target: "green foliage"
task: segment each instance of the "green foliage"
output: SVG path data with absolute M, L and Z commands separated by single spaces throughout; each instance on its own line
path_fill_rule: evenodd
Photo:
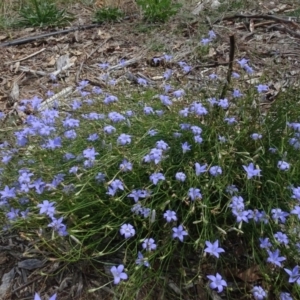
M 19 13 L 21 20 L 17 23 L 22 26 L 35 26 L 33 27 L 41 26 L 39 27 L 48 26 L 63 26 L 67 24 L 74 19 L 72 15 L 63 9 L 58 9 L 54 2 L 51 0 L 28 0 L 26 5 L 20 9 Z
M 142 9 L 144 16 L 145 19 L 150 22 L 165 22 L 172 16 L 176 14 L 178 10 L 182 5 L 178 3 L 176 4 L 172 3 L 172 0 L 137 0 L 137 3 Z
M 124 13 L 120 10 L 117 8 L 108 7 L 100 9 L 99 8 L 95 14 L 94 18 L 95 22 L 100 23 L 110 22 L 114 22 L 118 21 L 122 18 L 124 17 Z

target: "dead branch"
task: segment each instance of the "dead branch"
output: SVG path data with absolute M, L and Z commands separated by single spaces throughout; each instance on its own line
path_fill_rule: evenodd
M 27 43 L 32 42 L 38 39 L 44 38 L 61 34 L 65 34 L 76 31 L 85 30 L 97 27 L 102 26 L 102 24 L 92 24 L 88 25 L 80 26 L 58 31 L 51 32 L 39 35 L 27 37 L 19 39 L 13 40 L 14 41 L 5 42 L 0 44 L 0 47 L 6 47 L 24 44 Z
M 229 36 L 230 41 L 230 45 L 229 60 L 228 70 L 227 73 L 226 82 L 222 90 L 222 92 L 220 98 L 221 99 L 223 99 L 225 96 L 231 81 L 232 73 L 233 69 L 233 65 L 235 49 L 235 38 L 233 34 Z
M 276 16 L 270 15 L 250 15 L 236 14 L 234 15 L 225 17 L 217 19 L 213 24 L 215 24 L 225 20 L 231 20 L 237 18 L 257 19 L 263 19 L 276 21 L 282 23 L 290 24 L 294 24 L 295 22 L 294 20 L 290 20 L 281 18 Z

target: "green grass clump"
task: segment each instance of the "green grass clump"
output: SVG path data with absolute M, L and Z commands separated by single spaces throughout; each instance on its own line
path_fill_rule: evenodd
M 31 26 L 35 27 L 54 26 L 59 26 L 57 27 L 68 25 L 70 21 L 74 19 L 74 17 L 64 9 L 59 9 L 56 5 L 52 0 L 47 1 L 41 0 L 27 0 L 26 4 L 19 10 L 20 21 L 19 19 L 18 24 L 21 26 Z
M 114 8 L 108 7 L 107 8 L 103 8 L 96 11 L 94 18 L 94 21 L 98 23 L 113 22 L 119 21 L 120 20 L 124 17 L 124 13 L 120 10 L 118 8 Z
M 181 6 L 181 4 L 179 3 L 174 3 L 173 1 L 169 0 L 137 0 L 137 4 L 142 8 L 144 18 L 149 22 L 166 22 L 171 17 L 176 14 Z
M 300 197 L 297 193 L 300 180 L 299 137 L 296 123 L 299 119 L 299 97 L 292 91 L 282 94 L 267 112 L 262 113 L 259 104 L 262 96 L 250 85 L 238 99 L 228 95 L 230 106 L 224 109 L 198 94 L 187 91 L 179 98 L 180 91 L 167 94 L 160 88 L 149 87 L 139 78 L 140 85 L 133 89 L 126 85 L 112 95 L 94 93 L 90 100 L 74 100 L 67 109 L 47 109 L 28 117 L 24 129 L 16 130 L 15 138 L 5 137 L 9 142 L 2 144 L 1 207 L 0 220 L 6 230 L 16 230 L 36 241 L 35 247 L 48 253 L 49 258 L 69 264 L 83 261 L 96 266 L 98 271 L 114 288 L 118 299 L 129 299 L 143 291 L 150 300 L 159 290 L 165 299 L 173 293 L 169 286 L 170 281 L 175 282 L 179 290 L 172 296 L 180 300 L 190 284 L 197 282 L 210 295 L 208 275 L 221 274 L 228 284 L 222 293 L 229 299 L 237 299 L 244 295 L 251 296 L 253 286 L 261 286 L 269 294 L 278 297 L 281 292 L 288 292 L 297 299 L 300 295 L 299 286 L 288 282 L 289 277 L 284 269 L 293 269 L 299 262 L 299 217 L 291 211 L 296 208 Z M 277 265 L 267 260 L 271 253 L 261 247 L 259 238 L 269 238 L 271 252 L 278 249 L 285 260 Z M 117 285 L 112 284 L 112 275 L 104 271 L 123 264 L 128 278 Z M 240 273 L 259 267 L 258 278 L 250 287 L 242 282 Z M 218 241 L 223 251 L 218 258 L 206 252 L 208 242 Z M 150 252 L 143 248 L 144 239 L 153 239 L 156 246 Z M 248 177 L 245 168 L 251 163 L 260 172 Z M 276 237 L 278 232 L 285 233 L 290 241 L 285 245 Z M 126 239 L 122 233 L 121 227 L 129 224 L 133 228 Z M 167 210 L 175 212 L 177 217 L 168 222 L 164 216 Z M 277 208 L 287 213 L 285 217 L 274 218 L 274 212 Z M 173 234 L 181 225 L 186 234 L 180 238 Z M 88 88 L 87 82 L 80 82 L 79 93 Z M 286 170 L 279 168 L 280 161 L 288 162 Z M 31 106 L 38 107 L 39 99 L 31 100 Z M 191 189 L 198 189 L 198 197 L 191 196 Z M 158 182 L 152 182 L 153 174 L 160 174 Z M 250 138 L 253 133 L 261 134 L 261 139 Z M 141 265 L 137 264 L 138 255 L 144 255 Z M 228 124 L 226 118 L 235 117 L 235 122 Z M 203 166 L 203 172 L 198 174 L 197 165 Z M 239 205 L 235 208 L 234 201 L 243 198 Z M 236 88 L 240 81 L 233 78 L 233 84 Z M 55 209 L 45 205 L 48 200 Z M 208 84 L 206 94 L 211 93 Z

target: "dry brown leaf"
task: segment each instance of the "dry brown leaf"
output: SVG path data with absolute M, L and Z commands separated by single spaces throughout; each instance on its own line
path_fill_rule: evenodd
M 98 36 L 102 39 L 110 39 L 111 37 L 111 35 L 107 32 L 104 31 L 100 29 L 98 31 Z
M 262 277 L 260 273 L 259 267 L 260 266 L 257 265 L 253 266 L 244 271 L 237 274 L 236 273 L 236 277 L 237 277 L 243 281 L 248 283 L 257 281 L 261 279 L 262 279 Z

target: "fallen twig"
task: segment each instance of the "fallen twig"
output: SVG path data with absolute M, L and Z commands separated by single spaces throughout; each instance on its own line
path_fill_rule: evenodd
M 27 43 L 34 41 L 38 39 L 44 38 L 61 34 L 66 34 L 75 31 L 84 30 L 93 28 L 101 26 L 103 24 L 92 24 L 88 25 L 80 26 L 58 31 L 51 32 L 39 35 L 18 39 L 12 41 L 6 42 L 0 44 L 0 47 L 5 47 L 19 45 Z
M 295 22 L 294 20 L 290 20 L 281 18 L 273 15 L 251 15 L 235 14 L 235 15 L 224 17 L 218 19 L 212 24 L 215 24 L 225 20 L 231 20 L 236 18 L 240 18 L 257 19 L 262 19 L 273 20 L 277 21 L 281 23 L 294 24 Z
M 300 34 L 287 28 L 284 26 L 283 25 L 279 26 L 275 24 L 267 28 L 267 30 L 273 29 L 281 31 L 286 32 L 295 37 L 300 38 Z
M 5 64 L 10 64 L 23 61 L 28 59 L 44 51 L 45 51 L 46 48 L 44 48 L 40 49 L 40 50 L 25 57 L 14 61 L 9 62 L 5 62 Z

